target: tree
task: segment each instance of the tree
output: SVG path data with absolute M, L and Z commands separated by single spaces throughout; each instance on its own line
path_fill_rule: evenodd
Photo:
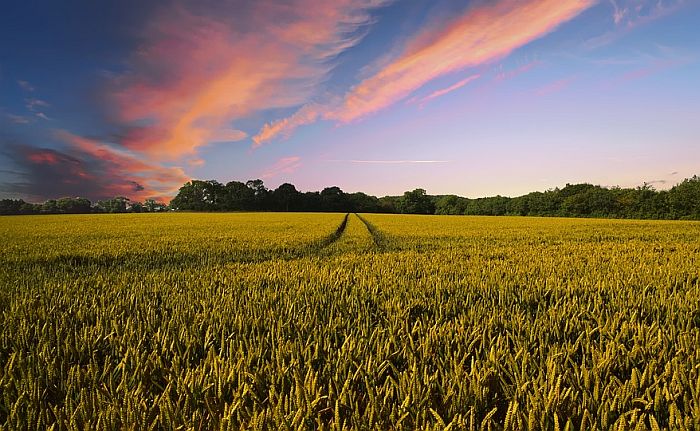
M 268 209 L 269 203 L 269 196 L 270 192 L 265 186 L 262 180 L 258 179 L 253 180 L 248 180 L 245 185 L 250 188 L 254 193 L 254 203 L 253 205 L 254 209 L 263 210 Z
M 616 211 L 616 202 L 611 191 L 600 186 L 582 185 L 577 186 L 583 186 L 578 193 L 573 193 L 564 198 L 562 205 L 562 209 L 566 215 L 583 216 L 588 216 L 592 215 L 599 216 L 615 215 Z
M 143 204 L 143 207 L 146 212 L 159 212 L 164 211 L 167 209 L 167 205 L 163 204 L 164 203 L 157 202 L 153 199 L 146 199 Z
M 347 201 L 349 206 L 349 210 L 356 212 L 365 213 L 380 212 L 381 210 L 378 198 L 366 194 L 361 192 L 355 192 L 357 193 L 346 194 Z
M 273 210 L 286 211 L 295 210 L 298 206 L 301 195 L 293 185 L 289 183 L 284 183 L 272 192 Z
M 408 214 L 434 214 L 435 207 L 432 201 L 424 189 L 417 188 L 412 191 L 406 191 L 398 202 L 398 207 L 401 213 Z
M 323 206 L 320 194 L 320 192 L 317 191 L 313 192 L 306 192 L 301 195 L 300 211 L 310 211 L 315 212 L 322 211 Z
M 240 181 L 231 181 L 224 186 L 223 206 L 225 210 L 234 211 L 239 211 L 250 210 L 254 208 L 255 198 L 255 190 Z
M 17 215 L 34 214 L 38 213 L 38 205 L 31 204 L 26 202 L 21 199 L 2 199 L 0 202 L 0 215 Z
M 677 218 L 691 218 L 700 219 L 700 177 L 696 175 L 689 179 L 686 179 L 669 190 L 668 199 L 672 215 Z
M 221 209 L 220 204 L 223 200 L 223 185 L 217 181 L 213 180 L 206 181 L 196 180 L 192 180 L 183 185 L 176 196 L 171 202 L 171 207 L 182 210 L 209 211 L 217 210 Z
M 116 198 L 99 201 L 95 205 L 98 212 L 113 213 L 123 213 L 127 212 L 127 208 L 130 204 L 129 198 L 124 197 L 114 197 Z
M 85 214 L 91 212 L 91 202 L 87 199 L 78 197 L 74 198 L 64 197 L 66 198 L 61 198 L 56 201 L 56 209 L 58 213 L 67 214 Z
M 323 189 L 320 194 L 322 205 L 322 211 L 331 212 L 345 212 L 348 208 L 348 202 L 345 194 L 338 186 L 332 186 Z
M 441 197 L 436 201 L 435 206 L 435 214 L 450 215 L 459 215 L 463 214 L 466 208 L 467 203 L 467 199 L 454 195 L 447 195 Z

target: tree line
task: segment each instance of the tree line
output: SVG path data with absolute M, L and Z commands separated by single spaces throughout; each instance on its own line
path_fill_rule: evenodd
M 120 197 L 92 202 L 88 199 L 80 197 L 64 197 L 57 199 L 52 199 L 48 200 L 43 203 L 28 203 L 21 199 L 8 199 L 0 200 L 0 215 L 20 215 L 43 214 L 78 214 L 101 213 L 123 213 L 160 212 L 169 210 L 168 205 L 151 199 L 146 199 L 143 203 L 136 201 L 132 201 L 126 197 Z
M 274 189 L 268 189 L 262 180 L 234 181 L 223 184 L 214 180 L 192 180 L 183 185 L 169 205 L 150 200 L 140 203 L 121 197 L 92 203 L 84 198 L 63 198 L 36 204 L 10 199 L 0 200 L 0 214 L 110 213 L 129 212 L 153 212 L 169 210 L 188 211 L 273 211 L 393 213 L 416 214 L 552 216 L 654 219 L 700 219 L 700 177 L 694 176 L 667 190 L 657 190 L 648 183 L 635 188 L 605 187 L 585 183 L 571 184 L 542 192 L 534 192 L 518 197 L 497 196 L 472 199 L 454 195 L 428 195 L 424 189 L 407 190 L 402 196 L 375 197 L 361 192 L 345 193 L 338 186 L 327 187 L 320 191 L 300 192 L 293 184 L 285 183 Z

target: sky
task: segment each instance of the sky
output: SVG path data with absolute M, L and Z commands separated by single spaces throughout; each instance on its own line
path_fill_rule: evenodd
M 0 5 L 0 198 L 19 198 L 35 202 L 66 196 L 80 196 L 95 200 L 119 196 L 167 201 L 190 179 L 213 179 L 223 182 L 261 178 L 270 189 L 288 181 L 304 192 L 331 186 L 383 196 L 423 187 L 429 194 L 455 194 L 468 197 L 515 196 L 579 182 L 632 188 L 646 183 L 663 190 L 700 171 L 700 0 L 257 0 L 118 0 L 88 1 L 10 0 Z

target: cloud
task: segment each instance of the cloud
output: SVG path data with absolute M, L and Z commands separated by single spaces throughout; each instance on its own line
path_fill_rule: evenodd
M 435 164 L 450 163 L 450 161 L 444 160 L 365 160 L 351 159 L 347 160 L 335 159 L 330 159 L 325 161 L 334 162 L 342 162 L 358 164 Z
M 65 131 L 57 131 L 55 137 L 67 144 L 67 148 L 60 150 L 19 145 L 10 145 L 6 154 L 19 169 L 19 181 L 2 185 L 4 191 L 38 201 L 67 196 L 80 196 L 95 200 L 123 196 L 136 200 L 151 198 L 159 200 L 167 200 L 173 196 L 181 185 L 189 179 L 179 167 L 165 167 L 148 162 L 127 151 L 118 149 L 101 142 L 71 134 Z
M 30 92 L 34 92 L 36 90 L 35 89 L 29 82 L 22 80 L 18 80 L 17 83 L 23 90 Z
M 194 158 L 196 159 L 192 159 L 187 162 L 189 166 L 196 167 L 201 167 L 205 165 L 205 160 L 204 160 L 200 158 Z
M 596 0 L 503 0 L 495 3 L 484 4 L 470 9 L 463 15 L 449 23 L 437 23 L 427 28 L 407 44 L 404 53 L 372 76 L 363 81 L 346 94 L 343 104 L 327 116 L 344 123 L 353 121 L 385 108 L 404 98 L 433 79 L 444 75 L 491 62 L 506 56 L 516 49 L 552 31 L 594 4 Z
M 465 13 L 449 22 L 434 22 L 409 39 L 400 55 L 387 61 L 374 73 L 349 90 L 344 96 L 323 104 L 313 104 L 311 108 L 303 107 L 289 118 L 266 124 L 254 139 L 255 147 L 278 136 L 287 136 L 297 127 L 322 119 L 345 123 L 354 121 L 386 108 L 403 99 L 432 80 L 456 72 L 490 63 L 506 56 L 516 49 L 554 30 L 561 24 L 572 19 L 586 9 L 595 4 L 598 0 L 501 0 L 491 3 L 481 3 L 468 9 Z M 458 87 L 445 90 L 453 91 Z M 445 93 L 438 93 L 435 97 Z
M 446 88 L 435 91 L 423 98 L 419 102 L 420 104 L 424 104 L 434 99 L 445 95 L 451 92 L 461 88 L 467 84 L 479 78 L 482 75 L 476 74 L 468 77 Z
M 12 123 L 19 124 L 28 124 L 31 122 L 29 118 L 23 116 L 11 114 L 7 114 L 6 116 Z
M 261 175 L 262 179 L 267 179 L 277 177 L 284 174 L 291 174 L 301 167 L 301 158 L 297 156 L 293 156 L 280 159 L 271 166 L 266 169 Z
M 640 60 L 643 62 L 640 66 L 613 77 L 603 83 L 604 87 L 611 87 L 616 88 L 623 84 L 647 78 L 654 75 L 674 68 L 683 66 L 697 62 L 698 58 L 696 54 L 692 53 L 688 53 L 667 47 L 657 46 L 658 54 L 654 55 L 646 55 Z
M 535 60 L 526 63 L 513 69 L 509 70 L 503 70 L 502 66 L 498 67 L 496 75 L 494 79 L 496 81 L 503 81 L 507 80 L 512 79 L 537 67 L 543 64 L 540 60 Z
M 300 126 L 310 124 L 318 120 L 324 110 L 323 105 L 313 104 L 303 105 L 299 110 L 289 117 L 269 123 L 265 124 L 258 134 L 253 137 L 253 148 L 256 148 L 280 135 L 288 137 Z
M 50 107 L 49 103 L 43 100 L 35 98 L 29 98 L 25 100 L 26 105 L 25 105 L 28 110 L 34 112 L 39 108 L 43 108 Z
M 47 116 L 47 115 L 42 112 L 39 112 L 35 113 L 35 116 L 44 120 L 46 120 L 48 121 L 52 119 Z
M 612 7 L 612 19 L 616 27 L 616 29 L 590 39 L 585 42 L 583 46 L 587 49 L 595 49 L 609 44 L 639 27 L 679 11 L 683 7 L 690 3 L 686 0 L 609 0 Z
M 115 148 L 105 143 L 71 134 L 65 131 L 57 131 L 57 137 L 67 143 L 80 154 L 84 155 L 101 165 L 102 175 L 113 178 L 118 186 L 119 182 L 135 183 L 140 184 L 141 188 L 127 197 L 138 200 L 156 197 L 172 197 L 180 186 L 190 179 L 180 167 L 168 167 L 148 161 L 127 150 Z
M 568 87 L 572 83 L 579 77 L 576 76 L 571 76 L 569 77 L 561 78 L 538 88 L 534 92 L 535 95 L 541 97 L 553 94 L 561 91 Z
M 676 11 L 686 4 L 688 0 L 623 0 L 619 1 L 611 0 L 613 8 L 613 20 L 616 25 L 626 27 L 630 29 L 647 23 L 665 16 Z
M 627 8 L 621 8 L 617 3 L 615 0 L 610 0 L 610 2 L 613 7 L 613 20 L 616 25 L 620 24 L 628 13 L 629 13 L 629 9 Z
M 210 138 L 211 142 L 235 142 L 240 141 L 248 137 L 247 133 L 243 131 L 234 129 L 221 129 L 212 134 Z
M 122 144 L 130 149 L 163 159 L 174 160 L 182 156 L 195 153 L 198 148 L 218 140 L 234 121 L 267 109 L 292 107 L 303 103 L 311 97 L 332 68 L 332 60 L 340 53 L 356 44 L 363 37 L 359 29 L 372 23 L 370 10 L 385 4 L 386 0 L 342 0 L 327 2 L 308 0 L 291 0 L 284 2 L 252 2 L 242 5 L 233 13 L 199 3 L 180 3 L 164 10 L 153 19 L 143 36 L 145 41 L 128 62 L 129 71 L 113 79 L 109 98 L 116 108 L 114 119 L 127 129 Z

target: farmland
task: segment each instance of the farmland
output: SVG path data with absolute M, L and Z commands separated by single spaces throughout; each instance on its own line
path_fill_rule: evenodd
M 481 430 L 623 430 L 700 429 L 700 222 L 496 217 L 254 213 L 228 214 L 193 214 L 181 213 L 67 216 L 0 217 L 0 312 L 0 429 L 82 429 Z

